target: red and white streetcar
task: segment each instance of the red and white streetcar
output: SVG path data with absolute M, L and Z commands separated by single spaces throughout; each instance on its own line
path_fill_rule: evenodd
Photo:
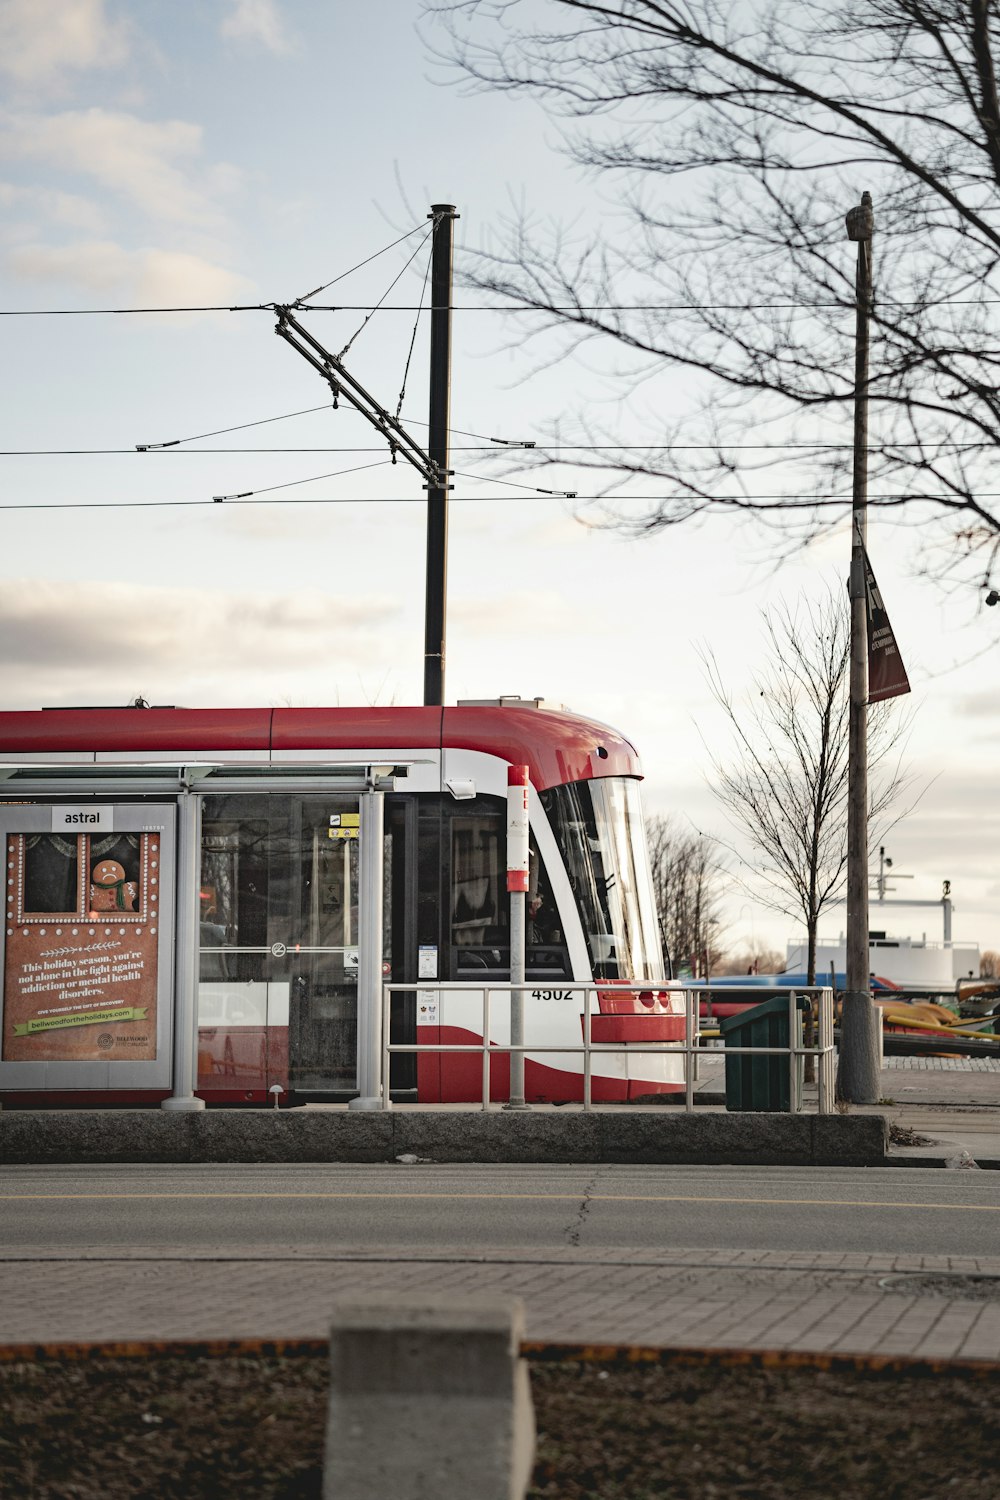
M 683 1087 L 680 1057 L 630 1050 L 629 1045 L 683 1040 L 683 998 L 668 990 L 641 813 L 638 754 L 618 732 L 541 700 L 506 699 L 447 707 L 274 709 L 88 708 L 0 713 L 0 814 L 7 870 L 0 1097 L 5 1106 L 177 1103 L 267 1104 L 349 1099 L 358 1092 L 359 984 L 388 981 L 415 987 L 392 997 L 390 1039 L 399 1044 L 480 1042 L 483 985 L 510 977 L 505 837 L 508 767 L 528 767 L 530 852 L 526 901 L 525 1096 L 528 1101 L 579 1100 L 583 1091 L 582 1054 L 538 1050 L 582 1044 L 583 985 L 594 984 L 592 1041 L 626 1043 L 619 1053 L 592 1055 L 592 1098 L 622 1100 Z M 479 1100 L 483 1085 L 479 1054 L 399 1053 L 392 1060 L 392 1097 L 423 1102 Z M 381 868 L 380 931 L 365 904 L 362 865 L 372 849 Z M 508 1057 L 491 1058 L 491 1096 L 506 1098 Z M 509 1040 L 506 1006 L 492 1005 L 492 1042 Z M 377 799 L 377 843 L 363 833 Z

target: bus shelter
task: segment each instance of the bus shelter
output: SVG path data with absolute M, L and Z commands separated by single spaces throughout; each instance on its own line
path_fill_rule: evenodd
M 3 1037 L 0 1053 L 0 1091 L 59 1097 L 160 1095 L 165 1110 L 204 1108 L 198 1086 L 226 1087 L 235 1101 L 286 1088 L 290 1076 L 302 1091 L 354 1093 L 358 1104 L 378 1108 L 386 850 L 383 794 L 405 781 L 407 766 L 292 767 L 130 763 L 117 765 L 5 766 L 0 794 L 0 830 L 6 855 L 6 917 L 0 937 Z

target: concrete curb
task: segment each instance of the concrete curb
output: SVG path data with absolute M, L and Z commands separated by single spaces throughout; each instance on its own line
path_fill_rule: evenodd
M 674 1111 L 552 1114 L 420 1110 L 403 1112 L 293 1111 L 218 1110 L 173 1114 L 153 1110 L 0 1112 L 0 1161 L 7 1164 L 166 1163 L 390 1162 L 405 1154 L 442 1163 L 746 1164 L 751 1165 L 871 1166 L 888 1165 L 888 1122 L 883 1115 L 828 1115 L 751 1113 L 681 1114 Z

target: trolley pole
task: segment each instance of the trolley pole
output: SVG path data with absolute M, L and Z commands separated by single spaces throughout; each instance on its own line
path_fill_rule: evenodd
M 872 296 L 872 242 L 874 221 L 871 195 L 865 191 L 860 204 L 849 211 L 846 219 L 849 240 L 857 242 L 852 539 L 849 591 L 851 615 L 848 792 L 847 921 L 846 990 L 843 998 L 837 1096 L 846 1101 L 862 1104 L 876 1104 L 879 1093 L 879 1062 L 875 1031 L 875 1011 L 870 994 L 868 915 L 868 818 L 867 753 L 868 644 L 865 563 L 867 508 L 869 337 Z
M 529 768 L 524 765 L 508 765 L 507 857 L 507 886 L 510 902 L 510 980 L 512 987 L 525 983 L 526 897 L 529 881 Z M 511 1051 L 509 1099 L 504 1108 L 508 1110 L 524 1110 L 529 1108 L 524 1097 L 524 1053 Z M 510 1047 L 522 1047 L 524 1042 L 523 990 L 512 988 L 510 1000 Z
M 425 609 L 424 706 L 442 705 L 444 701 L 447 571 L 449 465 L 453 223 L 458 216 L 452 204 L 434 204 L 428 217 L 433 220 L 431 283 L 431 312 L 428 455 L 436 469 L 437 483 L 428 483 Z

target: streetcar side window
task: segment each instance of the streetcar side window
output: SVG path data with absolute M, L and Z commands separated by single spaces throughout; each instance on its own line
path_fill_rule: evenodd
M 506 886 L 506 813 L 498 798 L 492 807 L 482 798 L 478 807 L 450 816 L 450 879 L 448 883 L 446 913 L 453 979 L 481 977 L 487 971 L 499 978 L 508 976 L 510 967 L 509 919 L 510 899 Z M 570 978 L 569 960 L 561 920 L 545 868 L 532 838 L 529 850 L 529 883 L 525 901 L 525 963 L 527 977 Z
M 456 976 L 483 969 L 505 969 L 509 966 L 508 905 L 506 896 L 505 843 L 502 819 L 493 812 L 483 811 L 451 818 L 451 875 L 448 906 L 448 917 Z

